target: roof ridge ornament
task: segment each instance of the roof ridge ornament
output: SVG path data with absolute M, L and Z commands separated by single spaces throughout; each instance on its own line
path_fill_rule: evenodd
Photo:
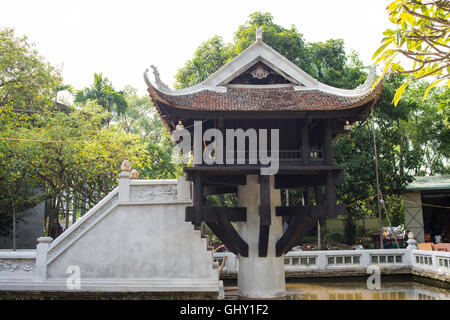
M 154 65 L 151 65 L 150 68 L 152 68 L 154 77 L 155 79 L 155 83 L 159 89 L 167 91 L 174 91 L 168 87 L 160 78 L 160 75 L 157 69 Z
M 261 43 L 263 42 L 262 37 L 262 30 L 261 28 L 257 28 L 256 31 L 256 42 Z
M 365 91 L 370 90 L 375 80 L 376 74 L 376 65 L 372 65 L 370 69 L 367 77 L 364 83 L 358 86 L 355 90 L 360 91 Z

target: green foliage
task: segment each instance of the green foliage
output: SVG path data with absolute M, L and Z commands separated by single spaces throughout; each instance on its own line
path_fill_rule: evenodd
M 347 214 L 346 216 L 345 214 L 344 225 L 344 239 L 345 243 L 350 245 L 354 244 L 356 237 L 356 223 L 355 219 L 351 214 Z
M 16 139 L 21 140 L 2 140 L 1 145 L 0 163 L 9 164 L 2 167 L 2 173 L 6 178 L 2 180 L 9 189 L 15 185 L 10 183 L 15 180 L 27 188 L 39 187 L 45 190 L 43 197 L 52 200 L 49 212 L 49 234 L 55 236 L 55 226 L 58 220 L 58 214 L 63 211 L 61 200 L 63 196 L 77 192 L 86 197 L 89 204 L 93 205 L 113 189 L 116 184 L 116 178 L 122 161 L 127 159 L 135 163 L 139 163 L 138 155 L 145 155 L 145 150 L 137 137 L 130 134 L 123 134 L 108 130 L 100 125 L 107 116 L 101 107 L 90 101 L 83 109 L 76 109 L 72 112 L 47 111 L 33 115 L 33 126 L 3 127 L 2 133 L 3 138 Z M 30 201 L 31 194 L 20 196 L 24 198 L 22 207 Z M 21 198 L 13 193 L 13 203 L 19 202 Z M 9 166 L 10 161 L 15 167 Z
M 306 244 L 317 243 L 317 237 L 315 236 L 309 236 L 307 235 L 302 238 L 300 242 L 302 243 L 300 244 Z
M 143 163 L 140 172 L 141 173 L 140 177 L 150 179 L 174 179 L 179 176 L 183 175 L 183 170 L 181 165 L 178 165 L 172 162 L 171 157 L 171 148 L 149 143 L 146 147 L 147 157 L 146 163 Z
M 159 142 L 163 138 L 162 133 L 167 132 L 157 113 L 149 96 L 145 96 L 141 97 L 137 95 L 137 90 L 129 86 L 124 88 L 123 93 L 127 107 L 123 112 L 114 114 L 113 121 L 118 130 L 127 133 L 134 133 L 144 137 L 152 138 L 154 142 Z
M 235 193 L 231 193 L 229 194 L 215 195 L 211 195 L 207 197 L 207 204 L 208 206 L 227 207 L 237 207 L 238 205 L 238 199 L 236 194 Z
M 390 21 L 397 26 L 395 30 L 387 29 L 384 33 L 382 44 L 374 54 L 374 59 L 378 57 L 376 63 L 383 61 L 385 66 L 382 76 L 389 72 L 409 75 L 410 79 L 404 79 L 403 84 L 397 88 L 393 101 L 397 105 L 407 86 L 413 81 L 433 76 L 433 81 L 429 83 L 423 95 L 424 100 L 427 97 L 429 90 L 439 83 L 447 82 L 447 87 L 450 88 L 449 72 L 450 68 L 449 59 L 450 24 L 448 23 L 450 16 L 450 7 L 447 1 L 442 0 L 432 1 L 419 0 L 415 1 L 399 0 L 394 0 L 389 3 L 387 9 Z M 403 58 L 412 62 L 412 67 L 407 66 L 398 58 Z
M 399 222 L 403 213 L 399 196 L 412 179 L 412 175 L 425 174 L 446 173 L 448 164 L 448 90 L 436 87 L 429 92 L 429 102 L 422 102 L 420 98 L 428 86 L 412 86 L 405 93 L 406 99 L 394 109 L 392 102 L 397 91 L 405 81 L 404 76 L 393 76 L 388 77 L 380 100 L 375 109 L 375 123 L 379 156 L 381 186 L 393 222 Z M 188 87 L 200 82 L 254 42 L 256 28 L 262 28 L 264 42 L 285 56 L 295 64 L 320 81 L 332 86 L 351 89 L 363 83 L 367 75 L 365 69 L 356 52 L 345 53 L 344 41 L 338 39 L 315 43 L 306 43 L 302 35 L 293 27 L 286 29 L 274 23 L 272 14 L 256 12 L 251 15 L 246 23 L 238 27 L 231 44 L 225 45 L 218 36 L 200 46 L 194 55 L 197 66 L 206 73 L 196 77 L 193 71 L 188 66 L 192 61 L 179 71 L 177 78 L 177 87 Z M 375 194 L 375 171 L 373 141 L 370 118 L 365 122 L 356 124 L 349 133 L 341 136 L 335 142 L 335 162 L 346 167 L 344 184 L 338 190 L 338 199 L 348 206 L 347 211 L 350 216 L 347 224 L 349 229 L 354 229 L 354 220 L 376 212 L 376 200 L 364 201 Z M 290 203 L 298 206 L 301 202 L 301 193 L 295 190 L 290 190 Z M 224 199 L 210 199 L 216 202 Z
M 205 80 L 208 76 L 216 71 L 228 61 L 232 56 L 227 46 L 225 46 L 221 37 L 216 36 L 201 44 L 196 50 L 192 59 L 187 61 L 184 67 L 177 72 L 176 79 L 177 81 L 175 85 L 178 89 L 189 87 Z
M 119 115 L 125 112 L 127 107 L 127 103 L 124 96 L 124 92 L 120 91 L 116 91 L 109 80 L 101 74 L 94 73 L 94 81 L 92 85 L 81 90 L 76 90 L 74 102 L 82 105 L 86 103 L 87 101 L 92 100 L 102 107 L 108 112 L 113 112 Z M 105 121 L 109 124 L 110 119 L 109 118 Z
M 332 230 L 328 232 L 323 236 L 322 240 L 328 242 L 344 242 L 344 233 L 337 231 Z
M 124 91 L 127 108 L 124 112 L 115 116 L 113 127 L 120 132 L 138 134 L 145 145 L 146 158 L 146 162 L 141 164 L 140 177 L 148 179 L 173 179 L 183 174 L 182 168 L 182 164 L 177 164 L 172 161 L 171 155 L 174 145 L 168 132 L 155 109 L 149 96 L 139 97 L 135 89 L 127 86 Z
M 445 89 L 434 90 L 427 101 L 421 101 L 421 97 L 428 84 L 424 83 L 417 83 L 411 86 L 405 94 L 404 99 L 394 108 L 392 100 L 398 87 L 403 83 L 403 76 L 393 75 L 388 77 L 385 83 L 385 88 L 375 109 L 375 127 L 379 157 L 380 184 L 392 222 L 395 226 L 403 220 L 403 210 L 400 196 L 408 183 L 412 181 L 412 175 L 425 175 L 444 174 L 448 172 L 449 146 L 449 133 L 445 126 L 445 115 L 441 112 L 438 101 L 448 96 L 449 92 Z M 344 204 L 353 206 L 347 207 L 347 211 L 354 219 L 363 217 L 364 215 L 377 212 L 376 198 L 368 201 L 363 201 L 376 194 L 374 154 L 373 150 L 373 138 L 371 130 L 371 116 L 365 122 L 356 124 L 349 133 L 339 137 L 334 144 L 335 163 L 346 166 L 344 184 L 338 188 L 338 197 Z
M 16 212 L 19 222 L 22 212 L 45 200 L 47 204 L 48 235 L 57 237 L 57 225 L 60 215 L 65 213 L 64 199 L 70 201 L 75 194 L 86 199 L 87 206 L 92 207 L 117 185 L 117 177 L 123 160 L 129 160 L 142 178 L 175 178 L 182 173 L 182 167 L 171 162 L 171 140 L 148 97 L 139 97 L 135 89 L 128 87 L 123 91 L 116 91 L 110 81 L 101 74 L 95 74 L 92 86 L 76 91 L 75 97 L 76 106 L 64 106 L 56 101 L 58 92 L 65 90 L 73 92 L 72 86 L 63 84 L 57 71 L 43 60 L 27 41 L 26 37 L 18 38 L 11 29 L 0 30 L 0 131 L 0 234 L 11 234 L 12 212 Z
M 0 118 L 3 113 L 13 109 L 25 112 L 34 112 L 54 106 L 51 101 L 55 96 L 56 92 L 56 88 L 60 86 L 61 81 L 61 77 L 58 70 L 54 68 L 43 59 L 28 41 L 27 37 L 17 37 L 13 29 L 0 29 Z
M 231 44 L 224 44 L 222 38 L 216 36 L 201 44 L 195 52 L 193 58 L 187 61 L 184 67 L 177 72 L 175 88 L 184 88 L 192 86 L 202 81 L 243 51 L 255 41 L 255 35 L 257 27 L 262 29 L 264 42 L 309 74 L 326 84 L 338 86 L 344 88 L 354 88 L 363 82 L 366 75 L 362 70 L 362 65 L 356 53 L 352 52 L 348 57 L 345 52 L 343 40 L 330 40 L 323 43 L 306 43 L 301 33 L 293 25 L 288 29 L 273 23 L 273 16 L 269 13 L 256 12 L 251 14 L 248 21 L 243 25 L 239 26 Z
M 21 148 L 21 142 L 16 140 L 4 140 L 5 137 L 16 139 L 18 138 L 17 132 L 23 128 L 31 127 L 33 118 L 36 113 L 54 108 L 53 99 L 56 95 L 57 88 L 61 83 L 61 78 L 58 71 L 46 62 L 28 42 L 26 37 L 18 37 L 12 29 L 0 29 L 0 130 L 2 134 L 0 144 L 0 235 L 10 235 L 13 212 L 16 213 L 17 222 L 20 222 L 25 210 L 33 207 L 47 197 L 46 193 L 37 191 L 41 187 L 37 182 L 34 170 L 28 170 L 28 159 L 24 156 L 16 156 Z

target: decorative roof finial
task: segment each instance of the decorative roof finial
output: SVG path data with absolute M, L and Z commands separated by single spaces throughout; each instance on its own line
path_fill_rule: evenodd
M 256 42 L 262 42 L 262 32 L 261 28 L 257 28 L 256 31 Z
M 167 91 L 171 91 L 171 90 L 165 83 L 164 84 L 160 78 L 160 75 L 157 69 L 154 65 L 151 65 L 150 68 L 152 68 L 156 86 L 160 89 L 166 90 Z
M 372 65 L 370 69 L 367 77 L 364 83 L 358 86 L 355 90 L 362 92 L 369 90 L 372 86 L 375 80 L 376 76 L 376 65 Z

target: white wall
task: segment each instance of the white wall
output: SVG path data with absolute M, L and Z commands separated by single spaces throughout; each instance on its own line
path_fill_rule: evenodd
M 51 238 L 40 238 L 40 243 L 35 252 L 27 252 L 39 258 L 34 266 L 34 258 L 30 260 L 33 264 L 33 271 L 13 279 L 11 270 L 2 272 L 2 266 L 10 262 L 18 263 L 17 253 L 8 253 L 4 263 L 0 254 L 0 290 L 68 290 L 67 281 L 73 274 L 68 273 L 69 268 L 77 267 L 80 272 L 81 287 L 76 290 L 95 291 L 199 292 L 218 293 L 221 285 L 218 276 L 218 269 L 213 267 L 213 253 L 207 250 L 206 238 L 201 238 L 201 231 L 194 229 L 191 223 L 185 222 L 185 207 L 191 204 L 188 187 L 177 186 L 177 180 L 131 180 L 126 172 L 122 172 L 118 187 L 61 235 L 50 243 Z M 181 179 L 178 184 L 190 184 Z

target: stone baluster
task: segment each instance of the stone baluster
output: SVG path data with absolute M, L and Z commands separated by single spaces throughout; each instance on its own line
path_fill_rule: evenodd
M 417 244 L 417 240 L 414 239 L 414 234 L 411 232 L 408 233 L 408 237 L 409 239 L 407 241 L 408 245 L 406 249 L 411 250 L 416 250 L 418 249 Z
M 184 176 L 178 177 L 177 182 L 177 200 L 184 201 L 190 201 L 192 200 L 191 191 L 191 186 L 190 182 L 186 180 L 187 179 Z
M 48 237 L 40 237 L 37 239 L 38 243 L 38 244 L 36 248 L 36 255 L 35 276 L 35 280 L 40 281 L 44 281 L 46 280 L 47 272 L 47 263 L 48 249 L 50 244 L 53 239 L 54 238 Z
M 121 171 L 118 178 L 119 182 L 119 190 L 118 201 L 121 202 L 129 202 L 130 200 L 130 186 L 131 172 L 130 174 L 131 169 L 131 165 L 129 161 L 125 160 L 122 164 L 121 167 Z

